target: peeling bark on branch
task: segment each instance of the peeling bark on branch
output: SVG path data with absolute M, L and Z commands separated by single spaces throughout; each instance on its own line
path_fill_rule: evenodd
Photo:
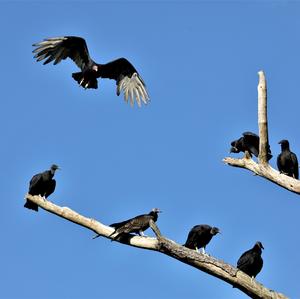
M 255 280 L 252 281 L 250 277 L 234 267 L 222 261 L 187 248 L 176 243 L 162 236 L 161 233 L 155 223 L 151 219 L 150 225 L 157 237 L 157 238 L 135 236 L 128 234 L 119 240 L 114 240 L 122 243 L 144 249 L 152 250 L 160 252 L 200 270 L 218 278 L 232 285 L 251 297 L 251 298 L 272 299 L 287 299 L 287 297 L 280 293 L 275 292 L 266 288 Z M 84 227 L 104 237 L 112 239 L 108 236 L 113 232 L 113 228 L 105 225 L 91 218 L 85 217 L 67 207 L 60 207 L 47 200 L 45 200 L 39 196 L 32 196 L 27 194 L 25 198 L 35 203 L 41 208 L 60 217 Z
M 224 158 L 223 162 L 231 166 L 248 169 L 258 175 L 265 178 L 270 181 L 288 190 L 297 194 L 300 194 L 300 181 L 286 175 L 280 173 L 269 165 L 267 160 L 268 144 L 268 131 L 267 108 L 267 86 L 265 76 L 263 71 L 258 72 L 259 77 L 258 90 L 258 116 L 259 136 L 260 138 L 258 164 L 246 155 L 241 159 L 237 159 L 229 157 Z

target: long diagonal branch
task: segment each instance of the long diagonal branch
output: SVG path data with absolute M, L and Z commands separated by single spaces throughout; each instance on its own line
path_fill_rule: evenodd
M 248 169 L 258 175 L 265 178 L 274 183 L 290 191 L 295 193 L 300 194 L 300 181 L 286 175 L 280 173 L 269 165 L 267 160 L 268 144 L 268 131 L 267 108 L 267 88 L 265 76 L 263 71 L 258 72 L 259 77 L 258 90 L 258 118 L 259 134 L 260 138 L 258 164 L 246 155 L 241 159 L 236 159 L 229 157 L 224 158 L 223 162 L 231 166 Z
M 162 236 L 155 223 L 151 220 L 151 227 L 158 238 L 156 238 L 135 236 L 128 234 L 116 241 L 143 249 L 153 250 L 167 255 L 173 258 L 218 278 L 226 282 L 239 289 L 246 294 L 253 298 L 276 299 L 287 299 L 287 297 L 281 294 L 268 289 L 236 268 L 222 261 L 187 248 L 178 244 L 173 241 Z M 26 199 L 30 200 L 46 211 L 56 215 L 74 223 L 82 226 L 96 233 L 103 237 L 109 238 L 114 229 L 105 225 L 94 219 L 88 218 L 83 216 L 67 207 L 60 207 L 47 200 L 45 200 L 39 196 L 32 196 L 27 193 Z

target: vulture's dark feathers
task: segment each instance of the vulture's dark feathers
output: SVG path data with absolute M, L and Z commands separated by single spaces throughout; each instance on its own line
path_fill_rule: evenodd
M 56 170 L 60 168 L 57 165 L 53 164 L 50 169 L 41 173 L 34 175 L 30 181 L 29 185 L 29 189 L 28 193 L 31 195 L 39 195 L 45 198 L 48 198 L 55 190 L 56 185 L 56 181 L 53 178 L 54 175 Z M 35 211 L 38 211 L 38 205 L 29 200 L 27 200 L 24 206 L 25 207 L 29 209 L 31 209 Z
M 282 140 L 278 143 L 281 144 L 281 153 L 278 155 L 277 160 L 277 165 L 279 172 L 287 175 L 292 177 L 296 179 L 299 179 L 299 169 L 297 157 L 294 153 L 290 151 L 289 143 L 288 140 Z
M 142 235 L 145 230 L 149 228 L 151 219 L 155 222 L 157 221 L 158 217 L 158 213 L 162 211 L 156 208 L 150 211 L 150 213 L 137 216 L 133 218 L 118 223 L 114 223 L 110 225 L 111 227 L 115 228 L 115 231 L 109 236 L 113 236 L 113 239 L 116 239 L 120 234 L 127 233 L 136 233 L 140 235 Z
M 91 59 L 89 53 L 85 40 L 81 37 L 69 36 L 64 36 L 62 37 L 48 38 L 41 42 L 35 44 L 32 46 L 36 47 L 33 52 L 37 61 L 41 61 L 44 60 L 44 64 L 47 64 L 53 61 L 54 65 L 58 64 L 62 60 L 68 58 L 72 59 L 81 70 L 81 72 L 77 72 L 72 74 L 73 79 L 78 82 L 78 84 L 84 88 L 89 88 L 98 89 L 98 83 L 97 78 L 107 78 L 116 80 L 117 88 L 117 96 L 123 91 L 125 101 L 128 102 L 129 97 L 131 105 L 134 105 L 134 98 L 139 106 L 141 106 L 141 101 L 146 105 L 149 101 L 149 97 L 147 92 L 145 83 L 133 65 L 125 58 L 120 58 L 105 64 L 98 64 Z
M 237 263 L 237 268 L 239 269 L 251 277 L 256 277 L 257 275 L 261 270 L 263 266 L 263 260 L 261 256 L 262 252 L 262 248 L 263 250 L 264 248 L 261 242 L 256 242 L 253 248 L 243 253 L 239 259 Z
M 194 249 L 198 250 L 199 248 L 203 248 L 203 253 L 205 253 L 205 248 L 207 244 L 211 241 L 212 237 L 218 233 L 220 233 L 219 229 L 216 227 L 211 227 L 210 225 L 206 225 L 202 224 L 203 225 L 197 225 L 192 228 L 189 233 L 186 242 L 183 246 L 188 247 L 186 248 Z
M 230 153 L 236 153 L 248 151 L 250 155 L 254 154 L 254 156 L 258 157 L 259 153 L 259 136 L 254 133 L 250 132 L 244 132 L 242 137 L 238 139 L 231 142 L 231 146 Z M 268 146 L 268 155 L 267 160 L 271 160 L 272 156 L 269 144 Z

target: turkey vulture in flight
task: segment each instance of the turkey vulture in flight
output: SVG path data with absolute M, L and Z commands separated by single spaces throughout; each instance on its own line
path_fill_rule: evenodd
M 252 154 L 258 157 L 259 153 L 259 136 L 254 133 L 250 132 L 244 132 L 242 137 L 237 140 L 231 142 L 231 146 L 230 153 L 236 153 L 248 151 L 250 155 Z M 268 162 L 272 157 L 270 147 L 268 144 L 268 149 L 267 158 Z
M 153 208 L 148 214 L 143 214 L 127 220 L 118 223 L 114 223 L 109 226 L 115 229 L 113 233 L 109 236 L 115 239 L 120 235 L 124 233 L 136 233 L 140 235 L 140 236 L 144 236 L 143 232 L 149 228 L 150 226 L 150 222 L 151 218 L 155 223 L 157 221 L 158 217 L 158 213 L 162 212 L 157 208 Z M 100 236 L 99 234 L 92 238 L 94 239 Z M 111 236 L 116 235 L 113 237 Z
M 56 170 L 60 168 L 57 165 L 53 164 L 50 169 L 38 174 L 34 175 L 31 180 L 29 185 L 29 189 L 28 193 L 31 195 L 38 195 L 43 197 L 46 198 L 54 192 L 56 184 L 56 182 L 53 178 L 54 175 Z M 26 203 L 25 203 L 24 207 L 31 209 L 35 211 L 38 211 L 38 205 L 27 199 Z
M 261 256 L 262 252 L 262 248 L 263 250 L 264 248 L 261 242 L 256 242 L 253 248 L 243 253 L 239 259 L 237 263 L 237 268 L 239 269 L 254 279 L 261 270 L 263 266 L 263 260 Z
M 61 37 L 48 38 L 38 43 L 32 44 L 35 48 L 32 52 L 36 55 L 33 57 L 40 61 L 45 59 L 44 64 L 54 61 L 54 65 L 67 58 L 71 58 L 81 70 L 81 72 L 72 73 L 72 76 L 77 83 L 84 88 L 89 88 L 98 89 L 98 83 L 97 78 L 107 78 L 116 80 L 117 90 L 117 96 L 123 91 L 125 101 L 128 102 L 128 98 L 130 98 L 130 103 L 133 107 L 135 97 L 138 106 L 141 106 L 141 101 L 143 101 L 146 105 L 150 99 L 146 90 L 146 86 L 142 78 L 132 64 L 125 58 L 119 58 L 105 64 L 98 64 L 92 60 L 89 54 L 86 42 L 83 38 L 74 36 L 65 36 Z
M 216 227 L 212 227 L 209 225 L 195 225 L 190 231 L 187 238 L 186 243 L 182 246 L 184 246 L 191 249 L 196 249 L 197 252 L 199 248 L 202 248 L 202 253 L 205 254 L 205 248 L 207 244 L 211 241 L 212 237 L 218 233 L 220 233 L 220 230 Z
M 278 155 L 277 160 L 277 166 L 280 173 L 283 173 L 296 179 L 299 179 L 299 172 L 297 156 L 292 152 L 290 150 L 289 145 L 289 141 L 287 140 L 282 140 L 278 143 L 281 144 L 281 153 Z

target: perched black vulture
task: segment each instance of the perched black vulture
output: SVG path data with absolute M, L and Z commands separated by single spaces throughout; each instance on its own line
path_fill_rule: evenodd
M 202 248 L 202 253 L 205 254 L 205 248 L 207 244 L 211 241 L 212 237 L 218 233 L 220 233 L 219 229 L 216 227 L 212 227 L 208 225 L 202 225 L 204 224 L 200 225 L 197 225 L 192 228 L 189 233 L 186 242 L 183 246 L 184 246 L 191 249 L 196 249 L 197 252 L 199 248 Z
M 242 137 L 237 140 L 231 142 L 231 146 L 230 153 L 236 153 L 248 151 L 250 155 L 252 154 L 258 157 L 259 153 L 259 136 L 254 133 L 250 132 L 244 132 Z M 269 161 L 272 157 L 272 156 L 269 144 L 268 147 L 268 153 L 267 160 Z
M 117 223 L 114 223 L 110 225 L 111 227 L 115 228 L 115 230 L 110 236 L 116 235 L 112 238 L 115 239 L 121 234 L 124 233 L 136 233 L 142 236 L 144 236 L 143 232 L 149 228 L 151 219 L 155 222 L 157 221 L 158 217 L 158 213 L 162 212 L 159 209 L 155 208 L 150 211 L 150 213 L 137 216 L 128 220 Z
M 56 182 L 53 178 L 54 175 L 56 170 L 60 168 L 57 165 L 53 164 L 50 169 L 41 173 L 39 173 L 33 176 L 31 180 L 29 185 L 29 189 L 28 193 L 31 195 L 39 195 L 45 198 L 46 198 L 54 192 L 56 184 Z M 25 207 L 29 209 L 31 209 L 35 211 L 38 211 L 38 205 L 29 200 L 27 200 L 24 206 Z
M 44 41 L 34 44 L 35 50 L 32 51 L 36 55 L 33 57 L 40 61 L 45 59 L 44 64 L 54 61 L 54 65 L 67 58 L 71 58 L 81 70 L 81 72 L 73 73 L 72 76 L 84 89 L 89 88 L 98 89 L 98 83 L 97 78 L 107 78 L 116 80 L 118 96 L 122 90 L 124 93 L 124 98 L 127 103 L 129 97 L 132 106 L 134 103 L 134 98 L 136 99 L 138 106 L 141 106 L 141 100 L 146 104 L 149 102 L 149 97 L 146 90 L 146 86 L 143 80 L 133 65 L 126 58 L 120 58 L 105 64 L 98 64 L 91 59 L 85 40 L 81 37 L 69 36 L 64 36 L 62 37 L 57 37 L 44 39 Z
M 299 179 L 299 172 L 297 156 L 292 152 L 290 150 L 289 145 L 289 141 L 287 140 L 282 140 L 278 143 L 281 144 L 281 153 L 278 155 L 277 160 L 277 164 L 278 170 L 282 173 L 292 177 L 296 179 Z
M 263 250 L 264 248 L 261 242 L 256 242 L 253 248 L 243 253 L 239 259 L 237 263 L 237 268 L 239 269 L 254 279 L 261 270 L 263 266 L 263 260 L 261 256 L 262 252 L 262 248 Z

